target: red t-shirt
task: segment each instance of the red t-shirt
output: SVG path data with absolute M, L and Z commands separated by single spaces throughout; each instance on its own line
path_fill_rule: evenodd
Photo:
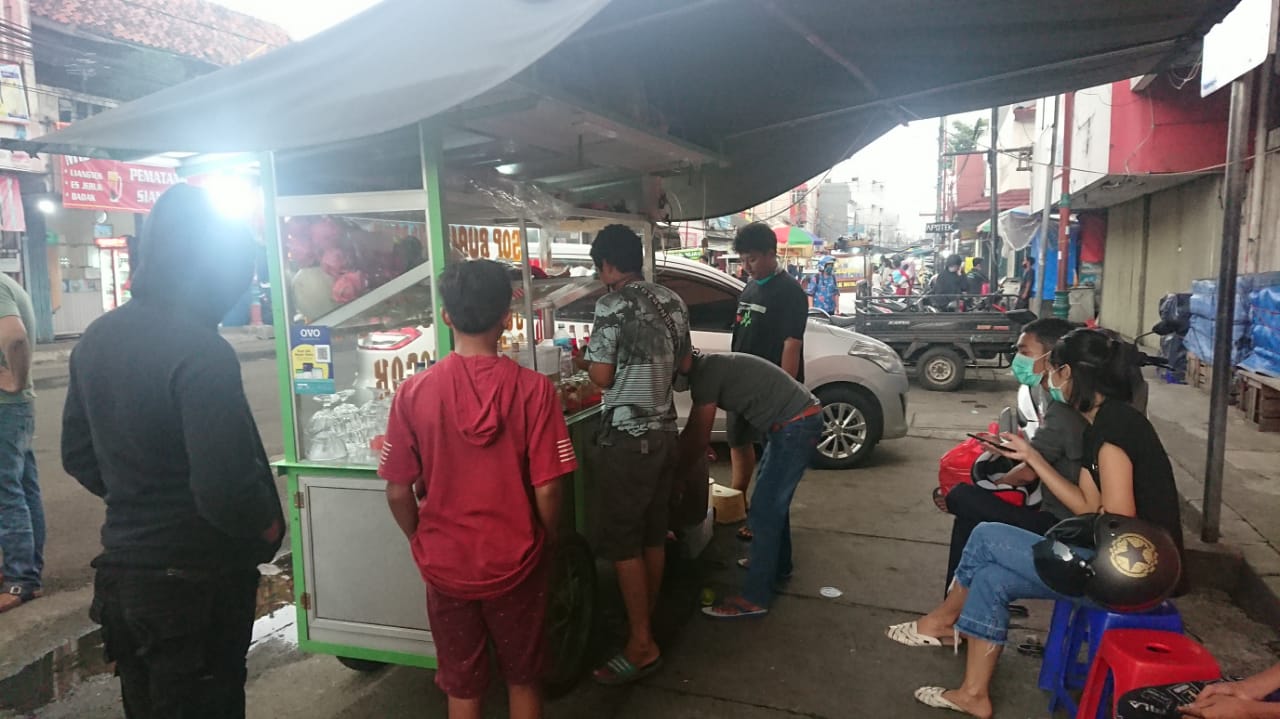
M 442 593 L 464 599 L 487 599 L 504 594 L 525 579 L 541 559 L 544 536 L 532 499 L 532 490 L 575 470 L 577 462 L 554 385 L 544 375 L 522 368 L 506 357 L 462 357 L 455 353 L 401 385 L 393 404 L 378 474 L 387 481 L 406 485 L 423 478 L 427 494 L 419 504 L 419 524 L 410 546 L 424 579 Z

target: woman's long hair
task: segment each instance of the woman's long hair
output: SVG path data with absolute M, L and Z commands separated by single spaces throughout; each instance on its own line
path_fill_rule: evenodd
M 1129 403 L 1134 397 L 1134 370 L 1140 366 L 1141 357 L 1136 347 L 1101 330 L 1089 329 L 1077 329 L 1067 334 L 1055 345 L 1050 357 L 1050 364 L 1055 367 L 1071 366 L 1071 393 L 1066 398 L 1068 404 L 1082 413 L 1094 409 L 1096 395 Z

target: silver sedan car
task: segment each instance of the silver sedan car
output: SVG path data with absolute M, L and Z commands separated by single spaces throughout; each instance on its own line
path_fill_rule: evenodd
M 822 401 L 825 427 L 813 464 L 824 469 L 850 469 L 862 463 L 881 440 L 901 438 L 907 434 L 906 412 L 908 381 L 899 356 L 883 342 L 818 320 L 809 320 L 804 340 L 806 384 Z M 704 352 L 730 352 L 732 332 L 743 282 L 707 265 L 674 256 L 657 259 L 657 281 L 677 293 L 689 308 L 693 344 Z M 557 327 L 572 328 L 577 337 L 589 335 L 597 293 L 571 303 L 557 312 Z M 678 394 L 677 403 L 682 421 L 691 405 L 687 394 Z M 717 418 L 716 439 L 724 440 L 724 414 Z

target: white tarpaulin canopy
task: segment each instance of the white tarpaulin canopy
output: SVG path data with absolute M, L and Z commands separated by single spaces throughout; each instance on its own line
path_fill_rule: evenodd
M 564 197 L 628 177 L 664 176 L 672 220 L 730 214 L 799 185 L 904 121 L 998 105 L 1152 72 L 1194 56 L 1203 33 L 1235 5 L 1235 0 L 917 0 L 899 2 L 792 0 L 387 0 L 338 27 L 248 62 L 148 96 L 31 142 L 4 141 L 11 149 L 136 158 L 163 152 L 280 151 L 358 140 L 434 118 L 462 138 L 445 156 L 452 167 L 505 167 L 512 179 L 545 184 Z

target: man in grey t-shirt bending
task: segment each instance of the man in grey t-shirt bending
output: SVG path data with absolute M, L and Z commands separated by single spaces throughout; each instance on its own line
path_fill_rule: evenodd
M 708 617 L 720 619 L 766 615 L 775 593 L 775 585 L 789 578 L 792 571 L 792 560 L 789 511 L 794 492 L 809 463 L 822 430 L 821 407 L 818 399 L 805 387 L 773 363 L 750 354 L 735 353 L 702 355 L 695 353 L 681 364 L 681 372 L 687 380 L 694 404 L 680 440 L 681 462 L 696 459 L 707 447 L 717 407 L 737 416 L 765 439 L 765 450 L 760 462 L 749 522 L 754 535 L 749 558 L 739 563 L 748 571 L 742 594 L 702 610 Z

